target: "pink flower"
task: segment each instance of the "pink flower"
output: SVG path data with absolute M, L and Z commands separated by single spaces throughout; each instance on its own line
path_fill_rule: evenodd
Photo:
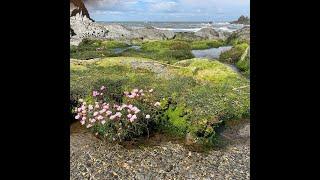
M 93 91 L 93 95 L 94 97 L 100 94 L 96 91 Z
M 97 121 L 94 119 L 89 119 L 89 122 L 93 123 Z
M 83 122 L 85 119 L 86 121 L 86 117 L 82 117 Z
M 82 111 L 82 108 L 77 108 L 77 111 L 80 112 Z
M 82 113 L 84 114 L 88 111 L 85 110 L 83 110 Z
M 104 117 L 100 115 L 96 118 L 99 120 L 102 120 L 103 118 Z
M 106 111 L 106 115 L 108 116 L 112 114 L 112 112 L 110 111 Z
M 98 103 L 97 105 L 96 103 L 95 108 L 99 108 L 100 107 Z
M 137 109 L 135 110 L 135 114 L 139 113 L 140 111 L 141 110 Z
M 112 120 L 116 118 L 116 117 L 117 116 L 113 115 L 111 116 L 110 117 L 111 121 Z
M 153 92 L 153 89 L 150 89 L 149 91 L 150 93 Z
M 139 93 L 142 93 L 143 91 L 143 89 L 139 90 Z
M 130 98 L 134 98 L 136 96 L 130 95 L 127 96 Z
M 92 127 L 92 126 L 93 125 L 89 124 L 85 127 L 89 128 Z
M 109 109 L 109 105 L 104 105 L 103 108 L 105 109 Z
M 132 116 L 132 114 L 129 114 L 126 116 L 130 119 Z
M 146 119 L 149 119 L 150 117 L 150 115 L 148 113 L 146 116 Z
M 160 102 L 157 102 L 153 105 L 156 106 L 160 106 L 161 105 Z
M 120 118 L 122 116 L 121 112 L 116 112 L 115 116 L 116 116 Z
M 138 93 L 140 91 L 137 89 L 133 89 L 132 92 L 134 93 Z
M 134 115 L 128 120 L 131 122 L 133 122 L 136 118 L 137 120 L 137 116 L 135 115 Z
M 100 93 L 101 97 L 103 94 L 104 93 Z
M 103 86 L 99 89 L 102 90 L 106 89 L 105 88 L 105 86 Z
M 80 121 L 81 125 L 84 125 L 85 123 L 86 122 L 82 120 Z
M 106 112 L 106 109 L 103 109 L 99 111 L 100 114 L 104 114 L 102 113 Z
M 99 113 L 98 112 L 94 112 L 93 115 L 93 116 L 97 116 Z
M 105 124 L 106 122 L 104 119 L 102 122 L 101 120 L 101 124 Z
M 134 108 L 133 107 L 132 103 L 131 105 L 130 103 L 127 107 L 130 109 Z
M 75 116 L 75 119 L 79 119 L 80 117 L 79 113 L 78 115 Z
M 89 110 L 92 110 L 93 109 L 93 105 L 90 104 L 88 107 Z
M 86 106 L 84 105 L 82 105 L 81 108 L 81 110 L 86 110 Z

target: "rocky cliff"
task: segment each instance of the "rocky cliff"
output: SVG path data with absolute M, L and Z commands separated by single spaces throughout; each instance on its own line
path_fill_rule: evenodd
M 77 45 L 84 38 L 105 38 L 108 32 L 108 30 L 102 25 L 96 23 L 91 19 L 88 11 L 85 6 L 85 5 L 82 0 L 70 0 L 70 43 L 73 45 Z

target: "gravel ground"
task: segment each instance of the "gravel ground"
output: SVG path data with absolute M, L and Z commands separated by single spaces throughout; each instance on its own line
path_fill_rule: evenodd
M 138 148 L 125 148 L 120 145 L 105 143 L 95 137 L 90 133 L 81 128 L 77 128 L 78 124 L 71 126 L 71 142 L 70 146 L 71 166 L 70 179 L 75 180 L 92 179 L 129 179 L 137 179 L 141 180 L 154 179 L 222 179 L 249 179 L 250 163 L 250 125 L 248 121 L 239 124 L 233 125 L 222 132 L 221 139 L 225 142 L 225 147 L 204 153 L 190 151 L 183 145 L 169 141 L 159 143 L 157 146 L 145 146 Z

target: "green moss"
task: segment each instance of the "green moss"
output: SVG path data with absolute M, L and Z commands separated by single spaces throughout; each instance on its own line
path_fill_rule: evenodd
M 71 46 L 70 49 L 70 57 L 76 59 L 81 59 L 85 60 L 89 59 L 105 57 L 113 57 L 118 55 L 114 53 L 113 49 L 117 48 L 121 48 L 128 47 L 129 45 L 123 42 L 115 41 L 106 41 L 91 39 L 83 39 L 79 44 L 78 46 Z
M 221 54 L 219 58 L 220 61 L 228 63 L 233 63 L 233 64 L 240 60 L 240 58 L 245 51 L 246 49 L 249 45 L 246 43 L 241 43 L 243 44 L 239 44 L 235 46 L 231 49 L 222 53 Z
M 130 46 L 126 43 L 118 41 L 104 41 L 101 43 L 101 47 L 107 48 L 107 49 L 122 48 Z
M 191 44 L 191 48 L 196 50 L 203 49 L 216 48 L 224 45 L 224 42 L 221 40 L 202 40 L 198 41 L 192 41 Z
M 129 49 L 121 54 L 121 56 L 125 56 L 140 57 L 148 58 L 167 63 L 171 64 L 180 60 L 193 58 L 194 57 L 192 53 L 191 54 L 191 49 L 190 45 L 186 42 L 184 41 L 172 40 L 168 40 L 166 41 L 153 41 L 143 42 L 141 45 L 141 50 L 136 51 L 138 50 Z
M 247 77 L 251 76 L 250 75 L 250 59 L 248 57 L 247 55 L 247 57 L 242 60 L 243 61 L 239 61 L 236 63 L 237 69 L 238 67 L 240 71 Z
M 220 121 L 226 121 L 232 119 L 240 119 L 248 116 L 250 105 L 249 90 L 249 81 L 236 73 L 229 67 L 217 61 L 212 61 L 200 59 L 193 59 L 177 62 L 174 66 L 168 65 L 163 67 L 166 71 L 166 76 L 162 76 L 147 69 L 143 68 L 132 68 L 133 62 L 151 62 L 150 64 L 156 63 L 149 59 L 133 57 L 111 57 L 98 61 L 71 61 L 71 96 L 73 100 L 86 96 L 99 86 L 104 85 L 116 96 L 109 97 L 109 101 L 122 101 L 116 98 L 122 91 L 134 88 L 154 89 L 154 97 L 157 99 L 163 99 L 160 104 L 164 104 L 164 113 L 158 116 L 158 121 L 167 128 L 168 132 L 176 132 L 181 135 L 191 132 L 197 138 L 212 142 L 215 136 L 215 132 L 214 128 L 218 125 Z M 170 122 L 168 125 L 164 122 Z

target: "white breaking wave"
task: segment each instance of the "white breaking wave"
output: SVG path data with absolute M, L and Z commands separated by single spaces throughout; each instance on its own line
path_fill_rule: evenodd
M 156 29 L 163 30 L 167 30 L 177 32 L 195 32 L 200 30 L 201 29 L 203 28 L 159 28 L 155 27 Z

